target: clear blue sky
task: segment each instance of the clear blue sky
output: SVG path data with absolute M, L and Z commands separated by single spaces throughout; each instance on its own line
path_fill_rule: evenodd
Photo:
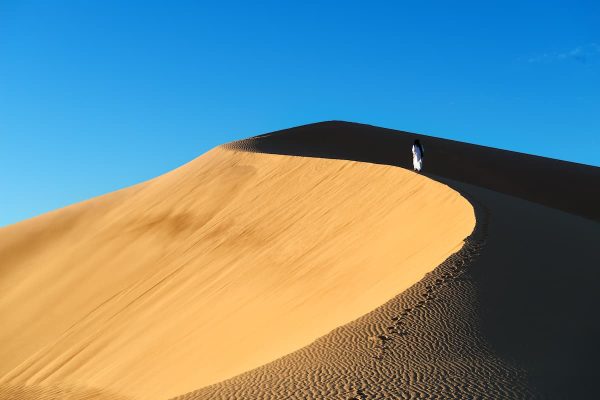
M 274 1 L 214 2 L 186 1 L 36 1 L 0 0 L 0 226 L 149 179 L 185 163 L 214 146 L 235 139 L 302 124 L 333 119 L 361 122 L 595 165 L 600 165 L 600 1 L 585 1 Z

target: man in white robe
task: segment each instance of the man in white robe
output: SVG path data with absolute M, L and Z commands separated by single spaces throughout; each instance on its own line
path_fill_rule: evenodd
M 424 150 L 419 140 L 417 139 L 414 143 L 412 147 L 413 161 L 413 167 L 414 171 L 419 172 L 420 172 L 423 166 L 423 162 Z

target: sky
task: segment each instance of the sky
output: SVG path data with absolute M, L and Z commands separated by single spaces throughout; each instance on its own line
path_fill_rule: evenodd
M 353 121 L 599 166 L 600 162 L 600 1 L 588 1 L 246 1 L 36 1 L 0 0 L 0 227 L 155 177 L 183 164 L 224 142 L 294 126 L 326 120 Z

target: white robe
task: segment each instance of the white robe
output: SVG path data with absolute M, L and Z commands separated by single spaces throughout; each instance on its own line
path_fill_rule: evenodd
M 414 145 L 412 146 L 413 162 L 413 169 L 420 172 L 423 166 L 423 154 L 418 146 Z

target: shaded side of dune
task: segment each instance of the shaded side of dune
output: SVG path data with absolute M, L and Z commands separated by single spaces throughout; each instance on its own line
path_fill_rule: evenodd
M 431 138 L 426 138 L 427 175 L 456 189 L 476 205 L 477 228 L 464 247 L 422 280 L 383 306 L 356 321 L 337 329 L 309 346 L 272 363 L 224 382 L 183 395 L 179 399 L 294 399 L 313 398 L 348 399 L 496 398 L 511 399 L 548 398 L 552 399 L 593 398 L 597 391 L 600 325 L 595 317 L 600 300 L 598 288 L 600 256 L 596 243 L 600 235 L 597 204 L 598 168 Z M 414 135 L 362 125 L 333 122 L 312 125 L 265 135 L 230 145 L 248 151 L 330 158 L 340 158 L 410 167 L 410 148 Z
M 531 384 L 546 398 L 557 399 L 592 398 L 597 397 L 597 382 L 600 376 L 597 365 L 600 360 L 600 322 L 596 317 L 600 299 L 600 251 L 598 247 L 600 224 L 587 219 L 464 183 L 445 181 L 453 188 L 469 195 L 489 210 L 488 239 L 480 256 L 471 264 L 469 278 L 477 288 L 476 305 L 480 314 L 481 333 L 498 356 L 513 362 L 525 371 Z
M 424 135 L 361 124 L 338 121 L 329 121 L 302 126 L 269 133 L 235 143 L 258 152 L 314 157 L 343 159 L 398 166 L 412 170 L 411 146 L 416 138 L 420 138 L 425 148 L 425 169 L 426 173 L 490 189 L 589 218 L 600 222 L 600 168 L 569 162 L 443 139 Z

